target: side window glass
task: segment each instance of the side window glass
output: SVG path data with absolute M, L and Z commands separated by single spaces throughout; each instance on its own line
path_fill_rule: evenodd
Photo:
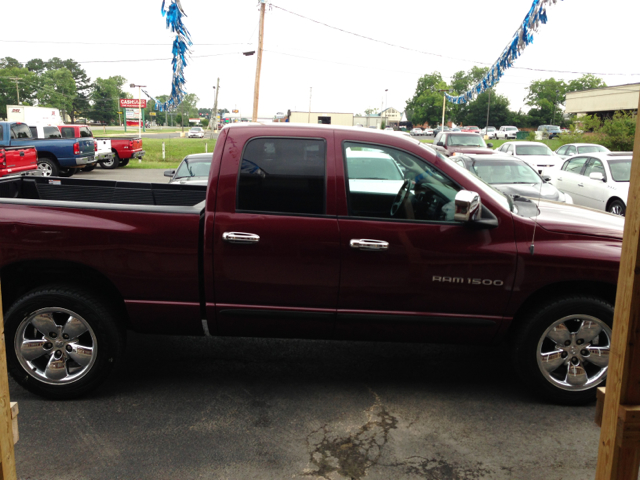
M 29 128 L 26 124 L 21 123 L 19 124 L 12 124 L 10 128 L 11 128 L 11 138 L 18 139 L 28 139 L 33 138 L 31 132 Z
M 568 147 L 566 146 L 562 146 L 557 152 L 558 155 L 564 155 L 567 153 L 565 153 Z
M 37 132 L 37 128 L 35 127 L 29 127 L 31 134 L 33 138 L 38 138 Z
M 590 174 L 595 172 L 600 173 L 606 178 L 604 167 L 601 161 L 597 159 L 592 159 L 585 170 L 584 175 L 588 177 Z
M 567 155 L 574 155 L 576 154 L 576 150 L 575 146 L 571 146 L 567 148 Z
M 586 157 L 580 157 L 570 160 L 566 165 L 566 171 L 577 174 L 580 174 L 585 163 L 587 159 Z
M 61 134 L 63 138 L 75 138 L 73 128 L 67 128 L 69 127 L 65 128 L 60 128 Z
M 367 218 L 434 221 L 453 221 L 455 210 L 455 195 L 460 189 L 456 184 L 425 161 L 408 153 L 385 146 L 373 147 L 369 145 L 352 142 L 344 142 L 343 151 L 347 180 L 347 197 L 350 216 Z
M 326 146 L 324 140 L 312 139 L 260 138 L 249 141 L 244 150 L 239 174 L 237 194 L 237 210 L 271 213 L 298 214 L 325 214 L 325 176 Z

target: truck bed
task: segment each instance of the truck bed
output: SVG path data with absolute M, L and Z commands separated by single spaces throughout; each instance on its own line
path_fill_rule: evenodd
M 133 182 L 43 177 L 14 177 L 0 180 L 0 203 L 9 203 L 60 206 L 59 202 L 74 202 L 73 208 L 85 206 L 91 208 L 127 209 L 123 206 L 148 207 L 168 207 L 149 209 L 154 211 L 191 212 L 195 209 L 200 210 L 205 206 L 199 204 L 204 202 L 207 186 L 198 185 L 161 184 Z M 191 207 L 177 209 L 172 207 Z

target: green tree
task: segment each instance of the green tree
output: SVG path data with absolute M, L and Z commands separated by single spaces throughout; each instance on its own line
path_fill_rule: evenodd
M 584 116 L 579 119 L 581 126 L 584 130 L 592 130 L 592 135 L 589 139 L 589 143 L 596 142 L 607 147 L 613 151 L 632 151 L 633 149 L 636 127 L 636 121 L 637 114 L 618 111 L 614 114 L 612 118 L 607 118 L 603 120 L 596 116 Z
M 1 59 L 0 60 L 0 69 L 11 68 L 17 68 L 21 69 L 25 66 L 17 60 L 11 57 L 5 57 Z
M 37 88 L 37 76 L 25 68 L 12 66 L 10 67 L 0 68 L 0 116 L 4 117 L 6 114 L 6 106 L 21 103 L 27 105 L 33 105 L 35 99 Z M 16 80 L 13 79 L 18 79 L 16 89 Z M 19 97 L 20 102 L 18 102 L 18 93 Z
M 564 93 L 605 87 L 607 86 L 605 82 L 602 79 L 591 74 L 586 74 L 581 77 L 577 79 L 571 80 L 567 85 L 566 92 Z
M 364 110 L 365 114 L 365 115 L 370 116 L 379 114 L 378 113 L 378 108 L 368 108 Z
M 73 111 L 73 101 L 76 96 L 76 84 L 70 71 L 64 67 L 59 69 L 45 71 L 40 77 L 39 82 L 39 90 L 37 94 L 38 105 L 58 108 L 61 112 L 64 119 L 64 114 L 72 115 Z
M 452 77 L 449 94 L 453 96 L 457 96 L 465 93 L 471 88 L 475 86 L 485 76 L 488 71 L 488 67 L 480 67 L 474 66 L 468 72 L 460 71 L 456 72 Z M 447 106 L 448 117 L 458 124 L 472 124 L 477 125 L 477 123 L 469 123 L 469 120 L 466 120 L 468 110 L 472 104 L 476 103 L 480 96 L 466 104 L 458 104 L 448 103 Z M 486 107 L 486 98 L 485 105 Z
M 407 101 L 405 111 L 410 112 L 411 118 L 411 122 L 415 125 L 420 125 L 427 122 L 431 125 L 436 125 L 441 121 L 443 97 L 443 93 L 437 91 L 440 89 L 446 89 L 448 85 L 443 81 L 440 72 L 435 72 L 422 76 L 419 80 L 413 97 Z
M 475 125 L 482 128 L 486 125 L 487 119 L 487 109 L 489 106 L 489 125 L 498 128 L 502 125 L 509 125 L 514 113 L 509 110 L 509 101 L 505 96 L 495 94 L 492 88 L 475 97 L 477 98 L 468 104 L 461 121 L 465 125 Z
M 560 107 L 564 105 L 567 86 L 563 80 L 557 80 L 553 78 L 548 78 L 550 79 L 533 81 L 530 85 L 525 104 L 531 107 L 528 113 L 533 125 L 548 124 L 554 124 L 553 116 L 555 111 L 555 124 L 561 124 L 563 115 Z
M 126 80 L 121 76 L 114 76 L 106 79 L 98 77 L 94 83 L 94 87 L 91 95 L 92 109 L 89 116 L 93 119 L 104 123 L 111 124 L 116 123 L 118 119 L 119 103 L 119 98 L 129 98 L 132 96 L 121 89 Z

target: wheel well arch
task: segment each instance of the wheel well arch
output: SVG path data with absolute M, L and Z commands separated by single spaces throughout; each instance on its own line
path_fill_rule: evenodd
M 57 158 L 55 155 L 49 152 L 42 152 L 38 151 L 37 154 L 37 159 L 44 158 L 54 161 L 58 166 L 59 164 Z
M 31 260 L 13 263 L 4 267 L 0 271 L 0 277 L 2 281 L 2 301 L 3 311 L 7 311 L 16 300 L 26 293 L 38 287 L 47 285 L 64 283 L 85 290 L 91 285 L 90 293 L 104 301 L 107 305 L 111 307 L 124 326 L 129 328 L 129 320 L 123 297 L 113 283 L 105 275 L 90 267 L 74 262 L 51 260 Z
M 617 286 L 606 282 L 588 281 L 580 281 L 578 282 L 561 282 L 548 285 L 531 294 L 519 308 L 514 315 L 510 333 L 517 331 L 520 326 L 524 324 L 524 319 L 538 306 L 566 296 L 576 295 L 591 296 L 599 298 L 615 306 L 615 302 Z
M 613 196 L 608 199 L 605 209 L 608 210 L 611 204 L 615 201 L 620 201 L 626 208 L 626 202 L 624 202 L 621 198 Z

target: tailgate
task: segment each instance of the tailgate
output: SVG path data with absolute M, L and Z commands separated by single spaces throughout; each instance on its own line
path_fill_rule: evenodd
M 0 148 L 0 176 L 25 171 L 37 169 L 37 152 L 35 147 L 24 146 L 26 147 L 10 147 Z
M 80 155 L 86 156 L 87 155 L 95 155 L 95 143 L 93 138 L 88 138 L 77 138 L 77 142 L 80 148 Z
M 141 150 L 142 148 L 142 138 L 135 138 L 137 139 L 133 139 L 133 146 L 132 150 L 135 151 Z

